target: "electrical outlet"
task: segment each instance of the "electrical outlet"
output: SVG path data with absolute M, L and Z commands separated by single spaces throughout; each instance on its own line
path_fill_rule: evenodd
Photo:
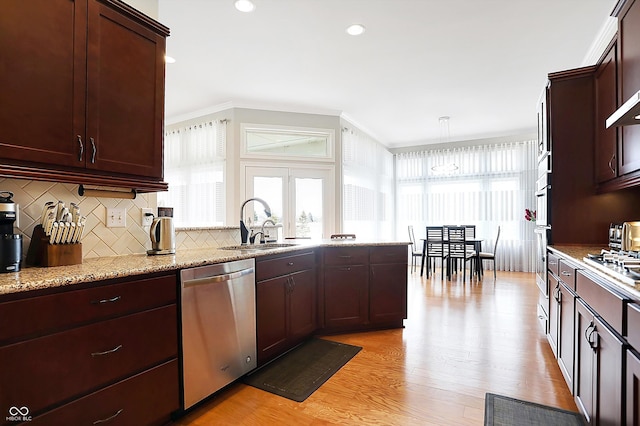
M 150 208 L 141 208 L 141 225 L 144 226 L 150 226 L 152 223 L 154 217 L 153 216 L 153 210 Z
M 106 213 L 106 227 L 126 227 L 126 208 L 107 208 Z

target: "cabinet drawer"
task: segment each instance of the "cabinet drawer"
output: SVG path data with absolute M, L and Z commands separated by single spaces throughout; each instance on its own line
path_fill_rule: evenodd
M 549 271 L 550 271 L 557 276 L 559 275 L 559 263 L 560 259 L 557 255 L 550 253 L 548 253 L 548 257 L 547 266 Z
M 370 248 L 370 263 L 407 263 L 408 259 L 408 251 L 407 246 L 375 246 Z
M 367 264 L 369 261 L 369 247 L 329 247 L 324 249 L 324 265 L 346 265 Z
M 161 277 L 135 280 L 121 283 L 100 286 L 80 290 L 66 291 L 55 294 L 7 302 L 0 304 L 0 342 L 17 341 L 24 337 L 33 337 L 49 332 L 55 332 L 74 326 L 82 325 L 99 320 L 175 303 L 177 291 L 176 276 L 173 274 Z
M 0 359 L 12 368 L 0 368 L 0 407 L 9 407 L 16 404 L 27 407 L 34 413 L 60 401 L 78 396 L 151 367 L 161 362 L 177 356 L 177 319 L 176 304 L 77 328 L 0 348 Z
M 575 276 L 577 268 L 568 263 L 560 258 L 559 263 L 559 272 L 558 276 L 562 282 L 566 284 L 570 289 L 575 291 L 576 286 L 575 284 L 576 278 Z
M 640 305 L 633 303 L 629 303 L 627 309 L 627 339 L 631 346 L 635 348 L 637 352 L 640 351 Z
M 105 420 L 111 418 L 114 424 L 145 425 L 164 424 L 168 422 L 170 413 L 179 409 L 179 390 L 178 361 L 175 359 L 79 399 L 73 402 L 34 418 L 29 424 L 34 425 L 50 425 L 95 424 L 102 419 L 107 424 Z
M 576 292 L 579 297 L 595 311 L 597 315 L 610 325 L 613 329 L 621 335 L 626 335 L 624 319 L 624 305 L 629 301 L 625 297 L 603 286 L 594 279 L 589 277 L 582 271 L 578 271 L 576 275 Z
M 290 273 L 315 268 L 315 254 L 312 250 L 307 252 L 297 253 L 280 257 L 270 258 L 262 260 L 260 258 L 256 259 L 256 280 L 259 281 L 285 275 Z

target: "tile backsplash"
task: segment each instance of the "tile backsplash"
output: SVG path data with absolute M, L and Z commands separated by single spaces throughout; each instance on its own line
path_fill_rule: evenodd
M 0 191 L 10 191 L 14 194 L 13 201 L 19 205 L 19 216 L 15 232 L 23 234 L 23 257 L 26 255 L 34 228 L 40 221 L 43 206 L 48 201 L 64 201 L 67 206 L 72 202 L 79 206 L 81 214 L 87 217 L 87 223 L 82 239 L 83 258 L 87 258 L 144 253 L 151 248 L 149 236 L 149 226 L 141 226 L 141 208 L 150 208 L 155 212 L 157 207 L 156 193 L 138 194 L 134 200 L 96 197 L 82 197 L 78 195 L 78 185 L 5 178 L 0 178 Z M 240 239 L 238 228 L 222 227 L 223 228 L 176 230 L 176 249 L 215 247 L 237 244 Z M 107 228 L 105 222 L 106 208 L 125 208 L 127 213 L 125 228 Z

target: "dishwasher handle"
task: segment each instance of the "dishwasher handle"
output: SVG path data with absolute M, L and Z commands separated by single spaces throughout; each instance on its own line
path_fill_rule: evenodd
M 191 279 L 183 282 L 183 287 L 186 288 L 206 284 L 228 281 L 234 279 L 244 276 L 252 274 L 255 272 L 255 268 L 248 268 L 239 271 L 218 275 L 207 276 L 201 278 Z

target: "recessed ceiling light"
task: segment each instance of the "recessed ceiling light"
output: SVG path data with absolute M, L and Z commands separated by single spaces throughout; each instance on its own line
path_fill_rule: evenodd
M 349 26 L 346 30 L 346 32 L 350 35 L 357 36 L 355 35 L 360 35 L 365 32 L 365 27 L 361 24 L 354 24 Z
M 165 62 L 168 63 L 175 63 L 176 61 L 176 59 L 170 56 L 166 55 L 165 56 Z
M 252 1 L 248 0 L 236 0 L 234 4 L 236 9 L 242 12 L 252 12 L 255 8 L 255 6 Z

